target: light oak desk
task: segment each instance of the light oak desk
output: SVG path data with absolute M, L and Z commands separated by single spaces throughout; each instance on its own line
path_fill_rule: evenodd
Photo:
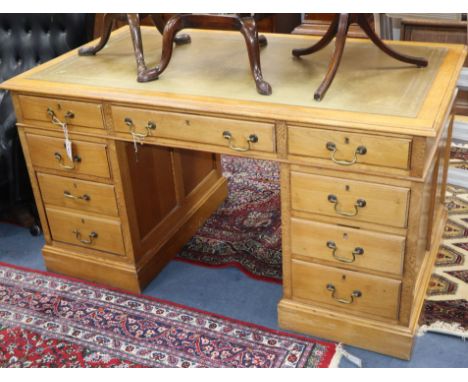
M 176 47 L 170 67 L 158 81 L 142 84 L 136 82 L 136 69 L 128 30 L 124 28 L 114 33 L 108 46 L 95 57 L 78 57 L 74 51 L 6 82 L 1 86 L 12 91 L 21 139 L 46 240 L 42 253 L 49 270 L 138 292 L 161 270 L 228 194 L 220 169 L 219 154 L 231 154 L 278 161 L 281 167 L 281 185 L 284 294 L 278 306 L 280 327 L 344 342 L 402 358 L 409 358 L 425 291 L 446 218 L 444 197 L 455 85 L 466 54 L 463 46 L 395 43 L 400 51 L 429 59 L 429 68 L 419 69 L 400 63 L 381 53 L 367 41 L 350 41 L 334 83 L 321 104 L 313 101 L 313 90 L 323 77 L 330 53 L 328 49 L 300 60 L 292 58 L 290 49 L 310 45 L 313 37 L 268 35 L 269 45 L 261 51 L 264 76 L 274 89 L 271 97 L 258 95 L 251 77 L 242 37 L 238 33 L 191 31 L 192 44 Z M 148 64 L 155 65 L 159 55 L 162 38 L 152 28 L 143 30 Z M 73 151 L 73 161 L 68 160 L 59 120 L 68 122 Z M 136 133 L 140 142 L 135 153 L 133 137 Z

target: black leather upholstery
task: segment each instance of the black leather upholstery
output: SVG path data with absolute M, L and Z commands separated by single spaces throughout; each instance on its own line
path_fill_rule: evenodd
M 0 14 L 0 82 L 10 78 L 35 66 L 51 59 L 91 40 L 93 31 L 94 15 L 88 14 Z M 15 116 L 10 95 L 6 92 L 0 89 L 0 187 L 3 191 L 0 195 L 0 211 L 4 205 L 10 205 L 14 202 L 31 198 L 30 188 L 15 125 Z

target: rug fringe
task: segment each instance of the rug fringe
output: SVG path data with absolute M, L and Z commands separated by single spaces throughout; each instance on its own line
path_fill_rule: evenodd
M 339 368 L 340 360 L 341 362 L 342 357 L 344 357 L 350 361 L 353 364 L 360 368 L 362 367 L 362 360 L 359 358 L 351 354 L 347 351 L 344 348 L 342 343 L 339 343 L 335 349 L 335 353 L 330 363 L 329 368 Z
M 449 323 L 441 321 L 437 321 L 429 325 L 424 325 L 420 327 L 417 333 L 417 336 L 422 336 L 428 332 L 432 332 L 437 333 L 460 337 L 465 341 L 468 337 L 468 330 L 463 328 L 460 324 L 456 323 Z

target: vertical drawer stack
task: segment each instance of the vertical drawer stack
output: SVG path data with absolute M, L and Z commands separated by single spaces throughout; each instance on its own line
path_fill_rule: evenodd
M 385 167 L 403 170 L 409 169 L 410 140 L 390 137 L 386 138 L 361 134 L 296 127 L 289 130 L 289 155 L 299 157 L 313 164 L 328 162 L 328 169 L 298 165 L 287 166 L 290 194 L 282 196 L 289 199 L 291 215 L 286 216 L 289 241 L 285 241 L 284 253 L 289 254 L 289 263 L 284 272 L 290 286 L 290 299 L 306 305 L 318 307 L 373 320 L 396 322 L 399 318 L 400 297 L 402 284 L 410 194 L 410 188 L 408 182 L 356 173 L 355 169 L 361 166 L 379 166 L 381 171 L 385 174 Z
M 111 258 L 126 255 L 119 212 L 114 188 L 106 143 L 103 139 L 93 138 L 73 134 L 91 132 L 105 135 L 101 105 L 89 102 L 71 101 L 21 95 L 18 98 L 22 114 L 22 123 L 26 126 L 24 136 L 25 141 L 40 193 L 41 202 L 45 211 L 50 237 L 54 244 L 63 245 L 80 254 L 86 253 L 96 257 Z M 72 160 L 67 154 L 61 122 L 66 122 L 72 143 Z

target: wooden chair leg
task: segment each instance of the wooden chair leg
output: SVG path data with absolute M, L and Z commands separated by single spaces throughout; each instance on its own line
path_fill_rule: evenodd
M 255 22 L 253 18 L 249 17 L 247 18 L 243 18 L 241 24 L 240 31 L 244 37 L 246 44 L 248 52 L 252 75 L 256 83 L 257 90 L 260 94 L 264 95 L 268 95 L 272 94 L 272 89 L 269 83 L 264 80 L 263 78 L 260 61 L 260 52 L 259 47 L 258 34 Z
M 369 24 L 364 14 L 359 14 L 356 19 L 357 22 L 361 28 L 371 40 L 374 44 L 384 52 L 390 56 L 400 61 L 408 63 L 413 64 L 419 67 L 425 67 L 428 65 L 428 61 L 424 58 L 408 56 L 395 51 L 383 42 L 380 38 L 374 31 Z
M 137 70 L 138 76 L 147 69 L 144 58 L 143 50 L 141 33 L 140 24 L 140 18 L 139 14 L 134 13 L 132 14 L 127 14 L 127 19 L 130 31 L 130 33 L 134 49 L 134 52 L 137 65 Z
M 156 67 L 151 69 L 147 69 L 139 74 L 138 81 L 141 82 L 146 82 L 158 79 L 159 75 L 162 74 L 167 67 L 171 59 L 173 50 L 173 43 L 177 32 L 184 28 L 183 17 L 182 15 L 176 15 L 170 19 L 167 23 L 164 28 L 163 35 L 163 43 L 160 63 Z
M 180 14 L 171 18 L 165 26 L 163 33 L 163 43 L 160 63 L 154 68 L 146 70 L 139 75 L 138 81 L 145 82 L 157 79 L 164 71 L 167 67 L 172 56 L 174 39 L 177 33 L 183 29 L 189 27 L 194 28 L 219 26 L 221 24 L 225 29 L 239 30 L 244 37 L 246 43 L 252 74 L 256 83 L 257 91 L 263 95 L 270 95 L 272 91 L 271 87 L 263 78 L 260 61 L 259 37 L 257 31 L 255 22 L 253 18 L 246 18 L 208 15 Z M 224 17 L 221 23 L 219 17 Z
M 335 44 L 335 49 L 329 65 L 328 70 L 324 79 L 314 94 L 314 98 L 316 101 L 320 101 L 330 86 L 335 76 L 341 60 L 345 45 L 347 34 L 349 27 L 349 14 L 340 14 L 338 27 Z
M 315 44 L 307 48 L 295 49 L 291 52 L 294 56 L 299 58 L 300 56 L 307 55 L 314 53 L 326 47 L 333 39 L 337 33 L 339 21 L 339 14 L 337 14 L 332 21 L 329 28 L 322 38 Z
M 98 52 L 105 46 L 109 39 L 116 16 L 117 15 L 108 13 L 104 15 L 103 22 L 103 27 L 101 33 L 101 37 L 99 42 L 96 46 L 84 47 L 78 50 L 78 54 L 84 56 L 90 55 L 94 55 Z
M 160 33 L 162 36 L 164 32 L 165 23 L 161 14 L 150 14 L 150 16 L 154 24 Z M 185 34 L 176 35 L 174 41 L 176 45 L 180 45 L 187 44 L 191 42 L 191 38 L 189 35 Z

